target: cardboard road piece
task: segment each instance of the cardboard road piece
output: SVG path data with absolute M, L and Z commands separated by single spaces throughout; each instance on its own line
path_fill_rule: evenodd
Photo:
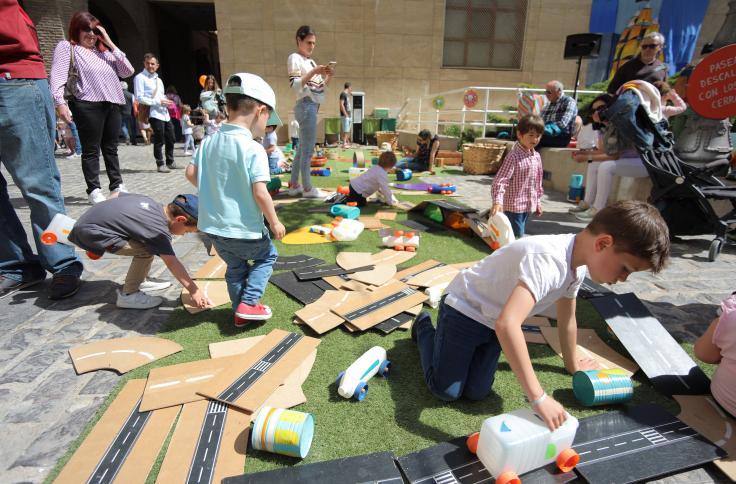
M 302 281 L 320 279 L 324 277 L 331 276 L 353 273 L 354 272 L 372 270 L 374 265 L 359 267 L 354 267 L 350 269 L 344 269 L 336 265 L 324 265 L 322 266 L 315 266 L 293 271 L 297 278 Z
M 72 348 L 68 351 L 77 374 L 82 374 L 90 371 L 104 369 L 112 369 L 121 374 L 182 350 L 180 345 L 167 339 L 155 337 L 123 337 L 94 342 Z
M 577 356 L 591 358 L 598 362 L 602 369 L 612 369 L 616 368 L 623 369 L 628 377 L 630 377 L 639 370 L 639 366 L 633 361 L 618 353 L 607 345 L 596 333 L 594 329 L 578 328 L 577 341 Z M 545 340 L 560 357 L 562 357 L 562 351 L 557 327 L 542 327 L 541 330 Z
M 391 280 L 396 273 L 396 266 L 392 264 L 376 264 L 372 270 L 356 272 L 348 275 L 349 279 L 368 285 L 380 286 Z
M 645 404 L 626 408 L 626 411 L 611 411 L 580 420 L 573 447 L 580 456 L 580 461 L 575 470 L 589 482 L 607 482 L 624 483 L 645 481 L 713 461 L 725 455 L 724 451 L 714 445 L 692 428 L 667 412 L 664 408 L 654 404 Z
M 600 315 L 604 318 L 619 340 L 659 392 L 669 396 L 674 394 L 681 395 L 704 394 L 709 393 L 710 381 L 704 373 L 662 325 L 646 308 L 634 293 L 629 293 L 621 295 L 614 294 L 592 298 L 590 301 Z
M 466 445 L 467 437 L 459 437 L 419 451 L 402 456 L 396 459 L 408 482 L 412 484 L 459 483 L 484 483 L 491 484 L 494 479 L 476 455 L 469 452 Z M 561 473 L 553 463 L 544 467 L 527 473 L 520 476 L 524 484 L 561 484 L 574 480 L 578 476 L 573 472 Z
M 355 268 L 369 266 L 374 264 L 370 252 L 341 252 L 336 255 L 336 263 L 342 268 L 347 270 Z
M 378 230 L 382 229 L 389 228 L 389 226 L 383 223 L 382 223 L 380 219 L 374 217 L 364 216 L 360 216 L 358 220 L 363 223 L 366 230 Z
M 445 263 L 437 261 L 433 259 L 430 259 L 418 264 L 399 271 L 395 274 L 394 278 L 402 282 L 405 282 L 413 276 L 414 276 L 431 269 L 447 265 Z
M 286 293 L 290 296 L 303 304 L 309 304 L 317 300 L 324 292 L 320 285 L 316 284 L 317 281 L 299 281 L 293 271 L 286 271 L 272 275 L 268 281 Z
M 180 410 L 179 406 L 151 412 L 139 412 L 138 409 L 145 382 L 142 378 L 128 381 L 120 392 L 62 470 L 54 482 L 62 484 L 76 484 L 82 482 L 106 483 L 117 482 L 144 482 L 157 458 L 161 448 Z
M 397 214 L 396 212 L 384 211 L 377 211 L 374 216 L 376 218 L 380 220 L 390 220 L 392 221 L 396 219 Z
M 357 301 L 332 310 L 359 329 L 365 330 L 383 321 L 423 302 L 427 299 L 426 295 L 398 281 L 393 280 L 369 293 L 361 293 L 361 299 Z
M 307 401 L 302 389 L 302 385 L 306 380 L 311 370 L 316 359 L 317 350 L 315 350 L 296 367 L 292 371 L 284 381 L 283 385 L 279 386 L 272 395 L 268 397 L 265 404 L 277 408 L 290 408 L 303 403 Z M 210 357 L 215 358 L 229 356 L 245 353 L 262 340 L 264 336 L 251 337 L 214 343 L 209 344 Z
M 726 451 L 728 455 L 713 462 L 732 480 L 736 480 L 736 432 L 736 420 L 723 411 L 710 395 L 676 395 L 672 397 L 679 403 L 681 411 L 677 417 L 722 449 Z
M 550 320 L 544 317 L 532 316 L 527 319 L 522 325 L 522 330 L 527 343 L 542 344 L 548 344 L 542 333 L 542 327 L 546 327 L 550 326 Z
M 324 264 L 324 260 L 306 255 L 286 256 L 282 256 L 280 255 L 273 267 L 273 270 L 290 270 Z
M 583 282 L 580 287 L 578 292 L 578 296 L 584 299 L 590 299 L 594 298 L 609 295 L 614 293 L 602 285 L 594 282 L 589 277 L 585 277 Z
M 197 280 L 202 279 L 224 279 L 225 272 L 227 265 L 224 260 L 215 254 L 215 256 L 210 259 L 197 271 L 193 274 L 193 279 Z
M 236 475 L 242 472 L 245 462 L 251 416 L 244 412 L 231 408 L 220 402 L 210 401 L 198 401 L 184 405 L 156 480 L 159 484 L 177 483 L 199 483 L 204 484 L 219 483 L 223 478 Z
M 206 308 L 200 308 L 194 304 L 190 294 L 186 289 L 182 289 L 181 296 L 182 303 L 186 311 L 191 314 L 195 314 L 226 304 L 230 303 L 230 299 L 227 288 L 227 283 L 223 280 L 216 280 L 202 281 L 196 280 L 197 285 L 212 302 L 214 306 Z
M 374 328 L 386 334 L 387 334 L 403 326 L 408 323 L 411 324 L 415 317 L 416 316 L 405 311 L 383 321 L 374 326 Z
M 357 484 L 362 483 L 403 484 L 403 479 L 399 470 L 396 466 L 393 454 L 389 452 L 381 452 L 372 454 L 343 458 L 310 464 L 293 466 L 274 470 L 242 475 L 224 479 L 222 484 L 269 484 L 278 483 L 301 484 Z
M 337 327 L 346 321 L 342 317 L 333 312 L 332 309 L 337 309 L 357 299 L 360 300 L 366 296 L 362 296 L 358 293 L 350 291 L 326 291 L 320 299 L 311 304 L 306 306 L 295 313 L 298 318 L 320 335 Z
M 240 372 L 247 371 L 255 361 L 258 368 L 250 374 L 249 385 L 240 387 L 241 396 L 248 398 L 252 395 L 259 400 L 265 391 L 265 397 L 269 395 L 285 380 L 289 373 L 283 368 L 292 369 L 309 356 L 304 348 L 315 348 L 320 341 L 313 338 L 303 337 L 281 330 L 273 330 L 246 353 L 219 358 L 213 358 L 153 369 L 149 374 L 141 405 L 142 410 L 156 409 L 201 400 L 207 395 L 209 389 L 228 384 L 222 380 L 234 381 Z M 271 354 L 274 347 L 283 351 L 269 362 L 261 362 L 260 357 Z M 283 340 L 289 337 L 290 341 L 285 345 Z M 250 407 L 242 410 L 251 411 Z
M 281 330 L 273 330 L 249 352 L 233 357 L 241 359 L 234 365 L 227 367 L 212 380 L 205 380 L 197 393 L 208 398 L 221 401 L 250 413 L 255 412 L 289 375 L 295 366 L 310 356 L 321 340 Z
M 447 265 L 433 268 L 411 277 L 405 283 L 411 286 L 420 287 L 424 288 L 442 284 L 446 284 L 452 281 L 460 272 L 459 270 L 451 266 Z
M 386 249 L 371 256 L 373 264 L 393 264 L 397 266 L 411 259 L 416 256 L 416 252 L 402 251 L 396 251 L 392 249 Z

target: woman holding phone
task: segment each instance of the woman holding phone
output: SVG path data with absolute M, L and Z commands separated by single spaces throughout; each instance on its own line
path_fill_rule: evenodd
M 324 101 L 325 89 L 334 74 L 334 62 L 329 65 L 318 65 L 311 57 L 316 44 L 316 34 L 310 26 L 302 25 L 296 33 L 297 52 L 290 54 L 287 63 L 290 85 L 296 94 L 295 117 L 299 124 L 300 140 L 295 156 L 289 186 L 289 196 L 301 195 L 306 198 L 326 198 L 326 193 L 312 186 L 310 175 L 311 160 L 316 140 L 317 115 L 320 104 Z M 298 183 L 300 175 L 302 184 Z
M 109 180 L 109 190 L 114 197 L 117 193 L 127 191 L 123 183 L 118 160 L 117 147 L 121 124 L 120 108 L 125 105 L 125 99 L 119 79 L 131 76 L 135 72 L 124 52 L 117 48 L 98 19 L 88 12 L 77 12 L 71 18 L 68 33 L 69 40 L 60 41 L 54 50 L 50 79 L 50 88 L 56 109 L 57 116 L 67 122 L 74 120 L 77 126 L 82 147 L 82 168 L 87 186 L 87 192 L 90 203 L 95 204 L 105 200 L 99 182 L 99 152 L 102 152 Z

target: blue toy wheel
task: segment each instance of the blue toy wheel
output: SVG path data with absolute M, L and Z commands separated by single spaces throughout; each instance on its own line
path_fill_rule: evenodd
M 387 378 L 389 374 L 391 363 L 389 360 L 384 360 L 381 364 L 379 368 L 378 372 L 382 377 Z
M 368 389 L 368 385 L 364 382 L 360 382 L 357 386 L 354 392 L 354 398 L 359 401 L 363 401 L 367 395 Z
M 339 387 L 340 384 L 343 377 L 345 373 L 344 371 L 343 371 L 338 374 L 338 375 L 335 382 L 338 387 Z

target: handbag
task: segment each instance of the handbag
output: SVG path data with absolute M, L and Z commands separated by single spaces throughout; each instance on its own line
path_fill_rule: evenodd
M 73 45 L 70 43 L 70 63 L 67 80 L 64 86 L 64 92 L 63 97 L 67 100 L 73 100 L 78 96 L 79 92 L 78 81 L 79 83 L 79 73 L 75 61 L 75 57 Z
M 149 122 L 150 112 L 151 106 L 140 102 L 139 101 L 137 117 L 136 119 L 140 122 L 144 124 L 148 124 Z M 153 93 L 152 98 L 156 98 L 158 90 L 158 77 L 156 80 L 156 87 Z

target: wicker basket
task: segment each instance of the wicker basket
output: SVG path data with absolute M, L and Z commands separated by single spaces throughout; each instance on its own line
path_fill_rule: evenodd
M 379 131 L 375 133 L 377 146 L 380 147 L 384 143 L 389 143 L 392 150 L 396 150 L 398 142 L 398 133 L 390 131 Z
M 496 144 L 467 144 L 463 146 L 463 171 L 469 174 L 480 175 L 493 174 L 497 172 L 500 167 L 504 157 L 506 149 L 506 145 Z

